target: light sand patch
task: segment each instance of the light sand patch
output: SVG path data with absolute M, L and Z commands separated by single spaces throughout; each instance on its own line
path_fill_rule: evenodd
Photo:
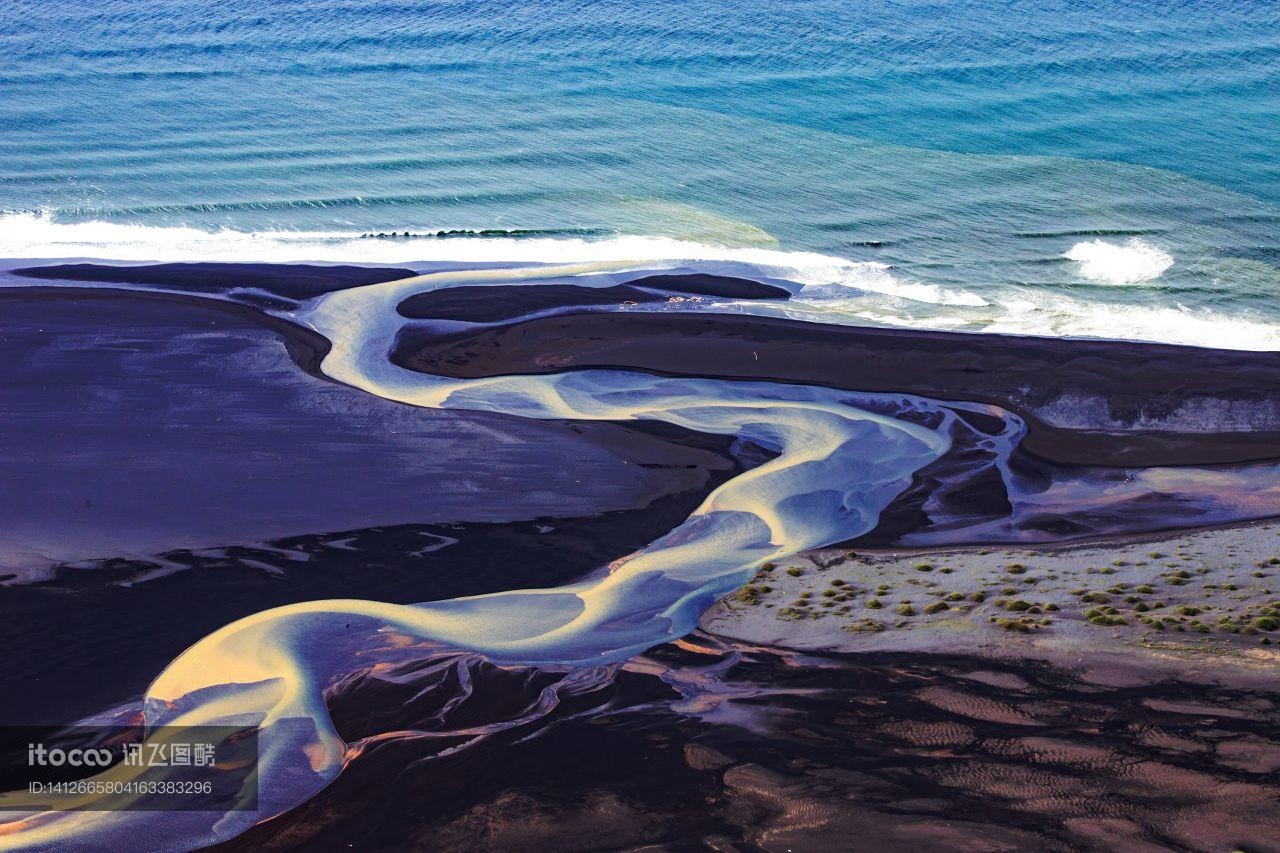
M 1280 522 L 1266 522 L 1234 527 L 1166 534 L 1140 540 L 1043 547 L 976 547 L 945 550 L 849 551 L 826 549 L 766 565 L 748 585 L 707 612 L 700 621 L 704 631 L 744 641 L 818 652 L 904 651 L 974 653 L 990 657 L 1047 659 L 1087 672 L 1089 681 L 1105 687 L 1141 683 L 1151 665 L 1164 670 L 1196 670 L 1207 676 L 1225 669 L 1272 679 L 1280 659 Z

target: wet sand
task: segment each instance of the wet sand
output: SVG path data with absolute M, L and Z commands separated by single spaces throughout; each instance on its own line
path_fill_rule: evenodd
M 425 329 L 401 336 L 393 362 L 422 372 L 461 377 L 612 367 L 666 374 L 773 380 L 873 392 L 908 393 L 937 399 L 985 402 L 1014 411 L 1029 423 L 1022 451 L 1059 464 L 1126 466 L 1223 464 L 1280 459 L 1280 423 L 1274 422 L 1273 402 L 1280 394 L 1280 353 L 1242 352 L 1139 343 L 834 326 L 738 315 L 633 312 L 567 314 L 448 334 Z M 1213 412 L 1230 419 L 1215 424 Z M 1253 419 L 1242 428 L 1237 418 Z
M 993 660 L 956 654 L 878 653 L 816 658 L 696 634 L 677 644 L 662 646 L 588 682 L 548 671 L 496 668 L 468 656 L 355 675 L 329 697 L 337 724 L 352 746 L 344 773 L 315 799 L 221 847 L 226 850 L 427 849 L 445 851 L 569 850 L 878 851 L 1276 850 L 1280 829 L 1279 746 L 1280 696 L 1275 685 L 1225 686 L 1168 676 L 1117 684 L 1038 661 Z M 450 702 L 465 683 L 465 701 Z
M 132 700 L 183 649 L 220 626 L 272 606 L 324 598 L 362 597 L 404 603 L 566 583 L 655 539 L 683 520 L 714 487 L 741 470 L 727 439 L 659 425 L 533 421 L 491 414 L 430 411 L 390 403 L 304 371 L 322 350 L 306 330 L 265 317 L 251 308 L 181 295 L 45 287 L 0 292 L 4 313 L 0 350 L 8 365 L 1 414 L 4 529 L 0 535 L 0 685 L 0 723 L 62 723 Z
M 630 426 L 533 421 L 483 413 L 439 412 L 395 404 L 299 370 L 279 333 L 217 303 L 155 294 L 1 291 L 0 358 L 8 365 L 2 394 L 0 476 L 8 486 L 0 495 L 0 582 L 41 577 L 58 563 L 118 557 L 144 559 L 175 549 L 193 550 L 255 544 L 275 537 L 411 523 L 512 521 L 558 513 L 571 518 L 646 505 L 663 496 L 701 486 L 707 470 L 728 464 L 723 458 Z
M 187 646 L 232 621 L 269 608 L 301 601 L 354 597 L 408 603 L 567 583 L 648 543 L 683 520 L 713 488 L 737 470 L 728 462 L 689 490 L 660 498 L 643 507 L 575 518 L 543 517 L 523 522 L 400 525 L 312 534 L 201 550 L 174 550 L 144 557 L 118 557 L 55 567 L 52 577 L 37 583 L 0 587 L 0 647 L 9 650 L 0 659 L 0 725 L 67 723 L 137 699 L 156 675 Z
M 25 278 L 48 280 L 147 285 L 197 293 L 223 293 L 233 290 L 257 290 L 287 300 L 301 300 L 339 289 L 395 280 L 416 275 L 413 270 L 401 268 L 339 265 L 274 264 L 208 263 L 172 263 L 141 265 L 107 265 L 96 263 L 65 264 L 25 267 L 13 270 L 13 274 Z
M 464 378 L 517 373 L 547 373 L 594 367 L 614 367 L 666 374 L 781 381 L 873 392 L 907 393 L 938 399 L 990 403 L 1016 412 L 1029 424 L 1022 451 L 1059 464 L 1125 466 L 1230 464 L 1280 459 L 1280 353 L 1225 350 L 1135 342 L 838 326 L 735 314 L 628 311 L 628 303 L 653 302 L 661 295 L 675 308 L 702 299 L 786 299 L 785 290 L 750 280 L 708 275 L 639 275 L 612 288 L 492 286 L 460 288 L 414 296 L 399 306 L 403 316 L 479 323 L 472 329 L 445 332 L 425 326 L 400 336 L 392 361 L 427 373 Z M 225 305 L 224 310 L 248 312 L 264 298 L 293 301 L 340 288 L 410 276 L 408 269 L 264 264 L 170 264 L 127 267 L 79 264 L 23 268 L 12 273 L 24 278 L 134 284 L 206 293 L 234 293 L 246 306 Z M 289 336 L 292 347 L 316 350 L 294 356 L 311 367 L 326 345 L 307 331 L 253 311 L 261 322 Z M 568 310 L 576 306 L 619 309 L 536 316 L 551 309 Z
M 630 280 L 625 284 L 596 288 L 549 284 L 534 287 L 482 286 L 453 287 L 412 296 L 399 304 L 398 311 L 404 317 L 483 323 L 503 321 L 554 308 L 609 307 L 667 302 L 676 294 L 710 296 L 738 299 L 786 299 L 790 293 L 780 288 L 745 279 L 700 274 L 647 276 Z
M 869 849 L 1078 850 L 1280 850 L 1280 690 L 1275 686 L 1280 620 L 1280 523 L 1257 524 L 1071 545 L 877 550 L 855 543 L 781 560 L 703 617 L 701 632 L 613 667 L 575 673 L 493 666 L 473 656 L 423 647 L 416 663 L 355 670 L 325 697 L 350 752 L 344 774 L 314 799 L 224 846 L 236 850 L 418 849 L 455 850 L 846 850 L 855 838 Z M 1280 458 L 1280 431 L 1266 407 L 1280 392 L 1280 355 L 1113 343 L 842 328 L 738 316 L 576 313 L 507 323 L 519 311 L 570 306 L 583 295 L 571 287 L 544 301 L 503 304 L 505 288 L 485 288 L 487 304 L 422 303 L 404 310 L 500 324 L 459 333 L 426 329 L 400 338 L 397 361 L 417 369 L 459 377 L 605 366 L 678 374 L 779 380 L 987 402 L 1019 412 L 1031 426 L 1023 451 L 1063 465 L 1210 464 Z M 234 618 L 280 603 L 348 595 L 403 602 L 564 583 L 651 540 L 677 524 L 709 491 L 759 455 L 723 439 L 597 423 L 581 440 L 655 472 L 645 506 L 585 517 L 490 524 L 385 524 L 58 566 L 48 582 L 0 589 L 6 658 L 4 722 L 69 720 L 132 699 L 183 646 Z M 337 285 L 312 271 L 298 293 L 260 279 L 245 304 L 200 309 L 283 334 L 288 355 L 313 374 L 324 341 L 248 307 Z M 100 298 L 190 307 L 189 296 L 100 294 Z M 52 289 L 22 296 L 76 302 L 85 296 Z M 385 641 L 416 654 L 412 639 L 388 633 Z

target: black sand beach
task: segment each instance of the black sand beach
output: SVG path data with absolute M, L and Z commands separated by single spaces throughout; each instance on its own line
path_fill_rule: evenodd
M 955 850 L 1275 850 L 1280 818 L 1275 782 L 1280 753 L 1274 741 L 1279 695 L 1273 690 L 1160 679 L 1119 685 L 1036 661 L 1013 662 L 944 654 L 879 654 L 816 658 L 696 636 L 654 650 L 588 689 L 561 687 L 559 673 L 500 670 L 465 656 L 381 678 L 377 673 L 353 676 L 329 700 L 345 738 L 358 744 L 342 777 L 308 804 L 221 847 L 227 850 L 429 849 L 445 851 L 572 850 L 876 851 Z M 468 685 L 467 702 L 444 709 L 464 672 Z M 559 699 L 544 711 L 529 713 L 547 691 Z
M 1280 696 L 1250 680 L 1168 674 L 1139 660 L 1119 679 L 1031 649 L 1013 655 L 949 654 L 942 632 L 931 647 L 846 654 L 803 653 L 700 633 L 615 666 L 577 673 L 491 665 L 475 656 L 424 648 L 420 662 L 353 670 L 325 698 L 349 751 L 345 771 L 316 798 L 224 845 L 233 850 L 431 849 L 444 850 L 844 850 L 855 837 L 872 849 L 1280 849 L 1280 745 L 1274 741 Z M 120 519 L 98 528 L 129 547 L 47 557 L 44 575 L 10 576 L 0 591 L 0 641 L 11 651 L 0 673 L 0 722 L 60 723 L 135 702 L 157 672 L 186 646 L 234 619 L 289 602 L 349 596 L 404 603 L 567 583 L 673 529 L 713 488 L 770 456 L 753 445 L 651 424 L 538 422 L 498 416 L 429 413 L 379 401 L 327 380 L 318 369 L 328 341 L 268 313 L 315 293 L 412 274 L 412 270 L 235 265 L 126 268 L 79 265 L 23 274 L 107 284 L 0 291 L 6 314 L 0 346 L 49 356 L 29 364 L 14 356 L 2 437 L 29 450 L 4 462 L 27 493 L 89 512 L 85 471 L 124 472 L 134 489 L 107 484 Z M 465 287 L 406 299 L 399 311 L 424 322 L 398 338 L 392 360 L 414 370 L 458 378 L 610 367 L 662 374 L 779 381 L 993 404 L 1025 418 L 1029 430 L 1013 461 L 1028 471 L 1204 465 L 1280 460 L 1280 426 L 1264 421 L 1246 432 L 1233 419 L 1193 421 L 1186 412 L 1262 412 L 1280 393 L 1280 355 L 1113 342 L 838 327 L 748 316 L 634 311 L 682 295 L 780 299 L 772 286 L 715 276 L 644 278 L 606 289 Z M 886 511 L 878 533 L 886 542 L 920 527 L 924 501 L 962 477 L 1000 417 L 969 412 L 975 443 L 929 469 Z M 992 518 L 1008 510 L 998 479 L 977 477 L 950 499 Z M 325 480 L 328 469 L 365 472 L 353 501 L 321 501 L 310 520 L 283 512 L 340 487 Z M 183 530 L 181 519 L 213 518 L 218 502 L 278 522 L 248 537 L 233 511 L 212 527 Z M 1182 523 L 1152 503 L 1138 528 Z M 409 497 L 421 502 L 420 517 L 378 516 Z M 1080 422 L 1063 426 L 1062 400 L 1103 401 L 1079 408 Z M 106 460 L 92 455 L 104 434 L 125 456 Z M 1046 571 L 1052 572 L 1052 540 L 1071 537 L 1046 525 Z M 190 465 L 179 487 L 164 478 L 181 457 Z M 111 285 L 171 288 L 185 293 L 112 289 Z M 10 526 L 8 548 L 23 546 L 21 527 Z M 201 290 L 236 300 L 210 303 Z
M 1280 429 L 1269 423 L 1254 430 L 1188 431 L 1174 423 L 1160 430 L 1139 425 L 1124 429 L 1055 427 L 1036 412 L 1067 396 L 1098 404 L 1116 421 L 1133 423 L 1144 417 L 1158 423 L 1189 403 L 1205 403 L 1207 408 L 1265 404 L 1280 395 L 1280 354 L 1215 350 L 1152 344 L 832 326 L 770 318 L 661 312 L 559 315 L 444 336 L 423 330 L 402 336 L 394 361 L 417 370 L 461 377 L 612 367 L 668 374 L 785 381 L 864 391 L 910 393 L 939 399 L 984 402 L 1010 409 L 1029 422 L 1024 451 L 1063 464 L 1126 466 L 1225 464 L 1280 459 Z

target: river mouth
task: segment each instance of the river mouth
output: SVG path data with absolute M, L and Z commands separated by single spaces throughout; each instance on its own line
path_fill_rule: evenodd
M 525 709 L 515 719 L 479 724 L 482 736 L 549 725 L 561 708 L 559 672 L 573 698 L 615 689 L 648 650 L 683 641 L 707 609 L 780 560 L 819 548 L 1055 544 L 1280 516 L 1273 400 L 1277 355 L 1133 343 L 847 328 L 719 313 L 707 298 L 786 304 L 786 282 L 595 261 L 550 265 L 405 270 L 273 265 L 55 266 L 15 271 L 4 292 L 18 351 L 39 339 L 54 356 L 32 364 L 19 392 L 49 403 L 39 370 L 115 372 L 151 392 L 91 383 L 98 396 L 64 405 L 82 446 L 94 447 L 93 414 L 136 443 L 128 458 L 87 463 L 140 484 L 122 519 L 150 518 L 152 531 L 107 519 L 100 530 L 138 537 L 125 554 L 107 554 L 86 528 L 82 543 L 64 536 L 44 573 L 11 574 L 5 594 L 26 616 L 12 623 L 15 646 L 30 646 L 40 618 L 77 619 L 80 642 L 61 645 L 59 673 L 10 710 L 69 721 L 113 706 L 150 726 L 262 720 L 261 808 L 195 830 L 132 814 L 103 818 L 120 833 L 153 826 L 179 844 L 220 842 L 341 784 L 386 719 L 370 705 L 344 718 L 342 701 L 364 664 L 414 677 L 415 667 L 456 674 L 423 691 L 467 705 L 476 673 L 536 689 L 537 701 L 480 701 L 480 707 Z M 249 492 L 206 496 L 238 511 L 163 543 L 143 535 L 215 515 L 164 496 L 165 453 L 187 456 L 200 489 L 218 481 Z M 704 677 L 684 705 L 731 709 L 730 726 L 756 725 L 716 692 L 740 688 Z M 107 662 L 119 679 L 79 691 L 78 681 Z M 191 620 L 174 604 L 195 598 L 214 602 Z M 40 431 L 15 419 L 11 434 L 35 442 Z M 300 723 L 314 731 L 300 747 L 289 730 Z M 472 736 L 450 721 L 443 742 Z M 70 467 L 59 491 L 86 481 Z M 480 461 L 486 441 L 507 456 Z M 14 682 L 40 677 L 15 663 Z M 74 467 L 74 452 L 45 456 Z M 62 333 L 50 349 L 45 324 Z

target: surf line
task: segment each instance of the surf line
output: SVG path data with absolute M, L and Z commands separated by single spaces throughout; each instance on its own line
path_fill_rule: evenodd
M 386 399 L 420 407 L 497 412 L 532 418 L 658 421 L 756 443 L 777 455 L 721 485 L 676 529 L 582 581 L 557 588 L 520 590 L 409 605 L 353 599 L 313 601 L 266 610 L 229 624 L 194 644 L 166 667 L 145 693 L 143 712 L 149 730 L 164 725 L 251 725 L 259 727 L 256 808 L 221 812 L 53 811 L 23 792 L 3 796 L 7 806 L 25 808 L 0 825 L 0 849 L 88 850 L 143 837 L 160 849 L 192 849 L 230 838 L 307 800 L 338 776 L 348 755 L 323 702 L 326 688 L 363 663 L 373 639 L 394 631 L 420 641 L 480 653 L 496 664 L 590 668 L 610 665 L 693 631 L 703 610 L 750 579 L 762 563 L 856 536 L 873 529 L 882 510 L 909 485 L 913 474 L 950 450 L 952 427 L 968 428 L 953 409 L 1002 415 L 1007 430 L 995 439 L 1006 453 L 1021 434 L 1021 421 L 991 406 L 766 382 L 656 376 L 620 370 L 582 370 L 549 375 L 454 379 L 410 371 L 389 361 L 397 332 L 409 323 L 395 309 L 409 295 L 443 287 L 576 276 L 620 267 L 619 263 L 597 263 L 434 273 L 327 293 L 280 317 L 313 328 L 332 343 L 319 368 L 330 378 Z M 139 771 L 117 765 L 95 779 L 118 782 Z

